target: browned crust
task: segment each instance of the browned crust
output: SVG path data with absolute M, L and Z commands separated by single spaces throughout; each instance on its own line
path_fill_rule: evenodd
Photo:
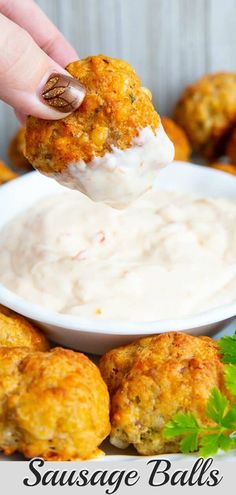
M 110 152 L 113 146 L 123 149 L 129 148 L 134 137 L 138 135 L 140 129 L 149 126 L 155 131 L 161 121 L 154 109 L 147 91 L 141 87 L 139 79 L 132 67 L 126 62 L 101 55 L 97 55 L 67 65 L 68 72 L 86 87 L 86 95 L 81 106 L 69 116 L 57 121 L 50 121 L 29 117 L 27 121 L 26 136 L 26 155 L 33 166 L 46 173 L 62 172 L 68 164 L 82 160 L 87 163 L 95 156 L 103 156 L 106 152 Z

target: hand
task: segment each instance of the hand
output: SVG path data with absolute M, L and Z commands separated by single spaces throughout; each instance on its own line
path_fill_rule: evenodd
M 85 95 L 85 89 L 62 68 L 70 62 L 79 58 L 75 51 L 37 5 L 31 0 L 0 0 L 0 98 L 10 105 L 15 108 L 17 116 L 23 121 L 26 115 L 33 115 L 45 119 L 59 119 L 68 114 L 80 106 Z

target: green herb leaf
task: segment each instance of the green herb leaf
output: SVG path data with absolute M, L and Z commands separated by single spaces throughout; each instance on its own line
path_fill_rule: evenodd
M 218 433 L 213 433 L 215 434 L 210 434 L 203 437 L 200 442 L 201 447 L 199 450 L 199 454 L 204 457 L 208 457 L 217 453 L 219 446 L 219 442 L 220 434 Z
M 228 399 L 223 395 L 221 393 L 219 389 L 217 388 L 213 388 L 213 389 L 208 400 L 206 410 L 206 415 L 215 422 L 220 425 L 222 424 L 222 420 L 226 411 L 226 409 L 229 403 Z
M 224 417 L 222 421 L 222 426 L 227 429 L 229 430 L 233 430 L 236 429 L 236 404 L 233 404 L 228 411 Z
M 219 440 L 218 445 L 221 450 L 226 451 L 230 450 L 230 449 L 232 445 L 232 441 L 230 437 L 225 434 L 222 433 L 219 438 Z
M 226 386 L 231 393 L 232 395 L 236 395 L 236 366 L 232 364 L 228 364 L 224 366 L 225 382 Z
M 168 439 L 181 435 L 198 432 L 200 429 L 200 427 L 196 419 L 193 414 L 189 412 L 187 413 L 179 412 L 174 416 L 172 420 L 167 423 L 164 430 L 164 436 Z
M 230 436 L 231 440 L 232 448 L 235 448 L 236 446 L 236 431 L 234 431 Z
M 181 452 L 186 454 L 190 452 L 194 452 L 198 450 L 198 442 L 199 432 L 197 431 L 198 432 L 188 434 L 181 440 L 180 444 L 180 448 Z
M 226 363 L 236 364 L 236 335 L 232 335 L 234 336 L 226 336 L 221 338 L 218 343 L 219 343 L 220 348 L 223 355 L 223 362 Z

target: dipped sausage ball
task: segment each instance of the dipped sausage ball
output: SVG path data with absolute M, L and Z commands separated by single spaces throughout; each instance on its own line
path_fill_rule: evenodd
M 229 158 L 231 162 L 236 164 L 236 126 L 232 133 L 226 147 L 226 153 Z
M 191 147 L 185 131 L 171 119 L 165 116 L 162 116 L 161 120 L 163 127 L 167 135 L 173 143 L 175 149 L 174 160 L 185 161 L 189 161 L 191 153 Z
M 96 201 L 102 201 L 116 206 L 123 205 L 137 197 L 151 186 L 156 170 L 173 160 L 173 146 L 163 130 L 159 117 L 152 104 L 149 91 L 142 87 L 139 79 L 134 70 L 128 63 L 102 55 L 88 57 L 70 64 L 66 68 L 71 75 L 82 83 L 86 90 L 86 94 L 81 106 L 70 115 L 58 121 L 49 121 L 31 117 L 27 118 L 26 137 L 26 156 L 30 163 L 41 172 L 56 179 L 61 183 L 72 188 L 78 189 Z M 55 77 L 48 93 L 56 90 L 58 81 Z
M 8 155 L 11 162 L 14 167 L 23 171 L 31 170 L 32 166 L 24 155 L 25 145 L 25 129 L 23 128 L 19 128 L 16 133 L 13 137 L 10 143 L 8 150 Z
M 109 414 L 109 398 L 107 389 L 98 369 L 85 355 L 57 347 L 49 352 L 33 352 L 29 354 L 27 348 L 0 348 L 0 448 L 7 456 L 16 451 L 23 453 L 25 457 L 41 457 L 47 460 L 70 460 L 87 459 L 98 456 L 101 452 L 98 447 L 110 431 Z
M 166 439 L 163 433 L 164 427 L 178 411 L 192 412 L 201 425 L 211 425 L 211 420 L 205 417 L 205 410 L 207 402 L 213 387 L 219 387 L 223 393 L 227 393 L 224 386 L 224 372 L 217 343 L 208 337 L 198 337 L 176 332 L 171 332 L 164 334 L 144 338 L 129 345 L 112 350 L 103 356 L 100 363 L 100 369 L 103 377 L 108 386 L 111 398 L 111 433 L 110 440 L 112 444 L 120 448 L 125 448 L 132 443 L 139 453 L 143 455 L 152 455 L 179 451 L 179 439 Z
M 31 349 L 36 350 L 44 351 L 48 349 L 49 345 L 44 335 L 25 318 L 7 308 L 0 305 L 0 347 L 4 346 L 7 347 L 27 347 Z
M 13 172 L 4 162 L 0 161 L 0 185 L 5 183 L 11 180 L 16 178 L 17 177 L 16 173 Z
M 230 174 L 235 176 L 236 174 L 236 163 L 235 165 L 233 164 L 217 162 L 214 162 L 210 164 L 210 166 L 216 169 Z
M 221 73 L 211 74 L 204 76 L 204 77 L 185 89 L 175 109 L 174 117 L 178 124 L 183 127 L 187 134 L 194 149 L 207 159 L 211 159 L 220 156 L 224 150 L 225 146 L 226 140 L 236 120 L 236 73 Z

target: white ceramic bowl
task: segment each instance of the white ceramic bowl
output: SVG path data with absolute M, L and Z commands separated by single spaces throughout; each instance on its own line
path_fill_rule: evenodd
M 168 319 L 144 323 L 108 320 L 102 321 L 83 319 L 78 316 L 62 315 L 33 304 L 24 300 L 0 285 L 0 303 L 12 309 L 34 321 L 45 330 L 51 340 L 68 347 L 96 354 L 101 354 L 111 348 L 131 341 L 139 337 L 149 334 L 160 333 L 171 330 L 190 332 L 195 335 L 216 333 L 236 315 L 236 302 L 216 308 L 194 316 L 176 319 Z M 198 194 L 202 196 L 223 197 L 236 199 L 236 178 L 225 173 L 204 167 L 179 162 L 175 162 L 158 174 L 157 182 L 155 186 L 157 190 L 175 190 Z M 36 172 L 32 172 L 5 185 L 0 187 L 0 209 L 1 213 L 0 228 L 13 217 L 29 207 L 36 201 L 48 195 L 62 192 L 64 188 L 52 180 L 45 177 Z

